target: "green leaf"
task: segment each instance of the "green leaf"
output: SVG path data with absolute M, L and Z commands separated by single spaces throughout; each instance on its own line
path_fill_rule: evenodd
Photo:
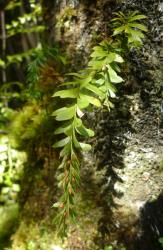
M 131 34 L 134 38 L 135 36 L 135 40 L 137 38 L 141 39 L 139 38 L 144 38 L 144 35 L 141 31 L 128 28 L 128 29 L 127 33 Z
M 100 50 L 95 50 L 90 56 L 94 58 L 101 57 L 102 58 L 107 56 L 108 54 L 108 52 L 103 50 L 104 49 L 98 49 Z
M 88 107 L 89 105 L 89 101 L 87 99 L 83 98 L 83 97 L 81 94 L 77 101 L 77 107 L 78 105 L 79 109 L 83 109 Z
M 122 57 L 118 54 L 116 54 L 114 61 L 116 62 L 123 63 L 124 61 Z
M 56 116 L 56 120 L 59 121 L 69 120 L 69 119 L 73 118 L 75 113 L 76 113 L 76 105 L 74 105 L 70 107 L 65 107 L 58 109 L 51 114 L 54 116 Z
M 70 137 L 67 137 L 57 142 L 52 146 L 55 148 L 57 148 L 65 146 L 67 143 L 68 145 L 69 140 L 70 142 Z
M 108 90 L 110 90 L 115 93 L 116 91 L 117 93 L 117 90 L 113 84 L 109 82 L 107 82 L 107 86 Z
M 77 112 L 76 112 L 79 118 L 83 117 L 84 114 L 82 110 L 78 108 L 80 107 L 77 107 L 77 108 Z
M 74 124 L 75 128 L 80 127 L 82 124 L 82 120 L 80 118 L 76 118 L 74 122 Z
M 140 13 L 138 12 L 140 11 L 133 11 L 129 13 L 129 18 L 134 16 Z
M 92 75 L 90 75 L 86 76 L 84 79 L 80 79 L 79 81 L 81 88 L 84 88 L 92 79 Z
M 0 60 L 0 67 L 5 67 L 5 60 L 4 62 L 1 58 Z
M 73 143 L 76 148 L 80 148 L 80 144 L 77 139 L 75 133 L 73 135 Z
M 58 91 L 51 97 L 69 98 L 77 98 L 79 91 L 79 89 L 77 88 L 73 88 L 75 89 L 70 89 Z
M 67 131 L 71 128 L 71 123 L 70 125 L 63 127 L 59 127 L 59 128 L 55 130 L 54 134 L 57 134 L 55 135 L 64 133 L 66 134 Z
M 114 250 L 112 246 L 107 246 L 103 249 L 106 250 Z
M 161 237 L 160 239 L 159 237 L 159 242 L 163 248 L 163 237 Z
M 63 157 L 69 155 L 71 151 L 71 141 L 68 141 L 70 142 L 66 144 L 62 150 L 61 149 L 60 156 Z M 60 168 L 62 168 L 62 165 L 60 165 Z M 64 163 L 63 166 L 64 168 Z M 63 160 L 63 162 L 64 162 L 64 161 Z
M 78 133 L 79 134 L 83 136 L 89 136 L 90 137 L 94 136 L 94 131 L 90 129 L 87 129 L 83 124 L 79 127 L 77 127 L 75 128 Z
M 97 70 L 101 70 L 101 69 L 105 63 L 105 60 L 91 60 L 88 64 L 88 66 L 92 67 L 92 69 Z
M 121 18 L 125 18 L 125 14 L 121 11 L 117 12 L 114 12 L 115 15 Z
M 132 27 L 137 28 L 143 31 L 147 32 L 148 30 L 146 26 L 138 23 L 129 23 L 129 27 Z
M 98 85 L 102 85 L 105 81 L 104 78 L 99 78 L 101 79 L 96 80 L 96 82 Z
M 84 87 L 87 89 L 91 91 L 97 95 L 100 96 L 102 95 L 102 93 L 99 88 L 94 85 L 90 84 L 88 84 Z
M 125 25 L 119 27 L 115 29 L 114 28 L 113 36 L 115 36 L 121 33 L 125 30 Z
M 107 65 L 108 70 L 110 79 L 110 81 L 114 83 L 118 83 L 123 82 L 123 79 L 119 76 L 117 75 L 116 71 L 114 71 L 112 67 L 109 65 Z
M 112 53 L 109 53 L 106 59 L 106 63 L 112 63 L 115 59 L 116 54 L 111 52 Z
M 136 15 L 134 16 L 128 19 L 130 20 L 127 21 L 132 22 L 136 20 L 145 19 L 148 17 L 144 15 Z
M 85 78 L 85 75 L 83 75 L 80 73 L 67 73 L 66 75 L 74 76 L 78 78 Z
M 61 84 L 60 85 L 60 86 L 64 86 L 75 85 L 75 86 L 81 84 L 77 81 L 74 81 L 70 82 L 65 82 Z
M 90 96 L 86 94 L 80 94 L 80 96 L 83 100 L 84 99 L 91 104 L 97 107 L 100 107 L 101 106 L 101 102 L 96 98 L 92 96 Z
M 92 148 L 90 144 L 83 143 L 79 143 L 81 148 L 83 151 L 88 151 L 92 149 L 90 148 Z
M 110 89 L 108 90 L 111 98 L 115 98 L 116 96 L 115 92 L 114 92 Z

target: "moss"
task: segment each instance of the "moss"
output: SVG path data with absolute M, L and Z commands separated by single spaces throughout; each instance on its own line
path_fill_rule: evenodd
M 17 224 L 18 219 L 19 209 L 18 204 L 12 204 L 12 205 L 1 207 L 0 208 L 0 249 L 3 249 L 3 246 L 6 245 L 6 242 L 9 242 L 8 239 L 12 233 L 13 233 L 15 228 Z
M 70 22 L 72 18 L 77 16 L 77 13 L 75 9 L 70 6 L 66 6 L 58 15 L 57 18 L 57 22 L 56 26 L 60 28 L 65 27 L 63 26 L 68 27 L 70 26 Z
M 45 221 L 40 223 L 25 221 L 21 221 L 21 223 L 18 230 L 14 236 L 13 237 L 13 241 L 11 249 L 16 250 L 41 250 L 54 249 L 52 248 L 54 245 L 58 245 L 60 242 L 57 241 L 56 237 L 56 233 L 49 227 Z
M 48 136 L 49 138 L 49 143 L 50 145 L 50 141 L 54 140 L 53 136 L 54 124 L 54 119 L 48 114 L 46 109 L 41 107 L 43 105 L 38 103 L 34 102 L 30 104 L 25 106 L 22 110 L 16 113 L 15 114 L 14 120 L 10 128 L 10 135 L 12 139 L 13 146 L 25 150 L 31 147 L 31 143 L 33 145 L 37 145 L 43 143 L 46 139 L 47 141 L 47 137 L 45 139 L 45 135 Z

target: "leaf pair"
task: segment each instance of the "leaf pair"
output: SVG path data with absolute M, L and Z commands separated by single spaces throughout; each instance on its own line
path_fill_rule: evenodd
M 113 19 L 112 20 L 112 21 L 114 28 L 113 36 L 122 35 L 123 35 L 128 38 L 128 42 L 130 45 L 139 46 L 142 44 L 142 40 L 144 37 L 144 36 L 143 32 L 147 32 L 148 31 L 146 26 L 142 24 L 139 23 L 139 21 L 148 18 L 144 15 L 142 15 L 137 12 L 139 11 L 133 11 L 135 12 L 131 12 L 127 15 L 123 15 L 125 14 L 121 12 L 114 13 L 117 17 Z

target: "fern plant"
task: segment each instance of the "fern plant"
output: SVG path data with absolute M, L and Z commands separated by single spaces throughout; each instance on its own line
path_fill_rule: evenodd
M 69 221 L 75 221 L 76 216 L 75 205 L 76 196 L 80 183 L 80 153 L 91 149 L 91 145 L 82 142 L 80 138 L 94 136 L 94 132 L 85 126 L 82 120 L 87 109 L 88 111 L 90 106 L 94 106 L 98 108 L 104 105 L 109 109 L 114 106 L 110 100 L 116 96 L 116 84 L 123 82 L 123 78 L 119 75 L 121 71 L 120 66 L 124 61 L 121 55 L 123 50 L 119 46 L 119 42 L 110 39 L 102 41 L 98 46 L 94 47 L 90 56 L 90 60 L 86 69 L 78 72 L 67 74 L 72 77 L 72 79 L 60 85 L 62 89 L 54 93 L 53 97 L 57 98 L 66 99 L 62 107 L 54 111 L 53 115 L 60 124 L 59 128 L 55 132 L 56 135 L 63 135 L 63 138 L 54 144 L 54 148 L 61 148 L 60 154 L 61 162 L 59 167 L 60 173 L 58 177 L 59 181 L 59 185 L 62 189 L 63 193 L 59 201 L 52 206 L 58 208 L 58 213 L 55 219 L 59 233 L 62 237 L 66 235 L 67 226 Z M 124 35 L 127 35 L 127 46 L 137 46 L 138 44 L 144 36 L 142 31 L 133 30 L 136 28 L 146 31 L 145 26 L 141 26 L 135 24 L 135 20 L 144 19 L 145 15 L 139 15 L 135 12 L 126 16 L 122 12 L 115 14 L 119 17 L 113 19 L 117 26 L 114 30 L 113 37 L 119 35 L 118 39 L 124 39 Z
M 53 114 L 56 118 L 57 121 L 62 122 L 62 124 L 55 132 L 55 134 L 64 134 L 64 138 L 58 141 L 54 145 L 55 148 L 62 148 L 60 155 L 62 159 L 59 168 L 62 170 L 59 176 L 59 186 L 63 188 L 63 194 L 58 202 L 53 206 L 59 208 L 59 212 L 55 219 L 60 232 L 63 237 L 66 233 L 67 223 L 68 219 L 75 221 L 76 214 L 75 209 L 75 202 L 77 190 L 79 188 L 80 180 L 80 164 L 79 155 L 80 151 L 86 151 L 91 149 L 91 145 L 84 143 L 80 141 L 81 136 L 86 137 L 94 136 L 94 132 L 83 124 L 82 117 L 91 104 L 96 107 L 100 107 L 102 103 L 109 108 L 114 106 L 113 105 L 108 97 L 115 97 L 116 88 L 115 88 L 114 84 L 122 82 L 124 80 L 118 75 L 117 71 L 120 71 L 118 64 L 123 62 L 123 60 L 119 53 L 119 50 L 114 47 L 114 44 L 106 40 L 100 43 L 99 46 L 95 46 L 91 55 L 91 59 L 89 62 L 87 69 L 78 73 L 74 73 L 68 74 L 73 76 L 73 80 L 62 84 L 61 86 L 66 88 L 56 92 L 52 97 L 59 97 L 63 99 L 68 98 L 71 100 L 68 105 L 60 108 L 54 111 Z
M 113 27 L 114 27 L 113 36 L 117 36 L 121 38 L 120 39 L 119 41 L 121 41 L 125 48 L 126 50 L 126 46 L 133 47 L 137 47 L 142 45 L 142 40 L 144 37 L 144 36 L 143 32 L 147 32 L 147 27 L 139 22 L 142 20 L 148 18 L 144 15 L 138 13 L 140 12 L 136 11 L 133 11 L 126 15 L 124 13 L 120 12 L 115 13 L 116 17 L 112 19 Z
M 66 63 L 65 57 L 61 55 L 58 48 L 56 47 L 50 47 L 52 48 L 45 46 L 40 46 L 40 48 L 36 48 L 32 50 L 31 57 L 33 58 L 32 62 L 28 65 L 27 74 L 27 80 L 29 85 L 29 89 L 28 92 L 30 96 L 36 99 L 40 99 L 43 93 L 42 93 L 40 88 L 38 88 L 38 83 L 40 79 L 41 71 L 45 66 L 48 61 L 51 60 L 55 61 L 59 64 L 63 64 L 62 65 Z

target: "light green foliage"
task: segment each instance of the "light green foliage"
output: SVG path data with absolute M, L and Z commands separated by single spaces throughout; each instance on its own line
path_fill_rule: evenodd
M 105 246 L 104 250 L 113 250 L 113 247 L 111 246 Z
M 9 130 L 9 125 L 14 115 L 14 111 L 8 104 L 8 103 L 14 101 L 12 100 L 24 101 L 25 96 L 23 92 L 23 84 L 19 82 L 6 82 L 1 86 L 0 91 L 1 98 L 0 99 L 0 128 L 1 134 L 7 134 Z
M 5 134 L 7 131 L 6 132 L 7 127 L 6 125 L 7 123 L 11 118 L 13 114 L 13 110 L 7 106 L 4 105 L 4 102 L 0 102 L 0 129 L 3 131 L 0 133 L 4 134 L 3 133 Z
M 6 58 L 6 67 L 7 67 L 11 64 L 15 63 L 16 64 L 20 63 L 25 59 L 30 59 L 34 53 L 37 53 L 38 49 L 39 48 L 35 48 L 28 50 L 28 51 L 17 54 L 7 55 Z
M 26 250 L 39 250 L 37 249 L 44 250 L 50 250 L 57 249 L 57 246 L 62 246 L 62 243 L 57 239 L 56 234 L 48 225 L 47 220 L 38 223 L 31 221 L 21 220 L 19 227 L 14 235 L 12 235 L 12 246 L 4 249 L 7 250 L 19 250 L 17 249 Z
M 159 239 L 159 244 L 160 242 L 162 249 L 163 247 L 163 237 L 162 237 L 160 238 Z
M 5 63 L 4 60 L 0 59 L 0 67 L 3 68 L 5 67 Z
M 7 35 L 7 37 L 10 37 L 16 34 L 21 33 L 37 32 L 41 32 L 44 30 L 44 26 L 42 25 L 37 25 L 37 22 L 40 17 L 41 19 L 41 5 L 39 4 L 33 4 L 35 3 L 31 4 L 32 10 L 32 12 L 27 14 L 26 12 L 23 16 L 19 16 L 17 20 L 13 20 L 11 23 L 6 25 Z M 14 4 L 12 7 L 14 8 L 15 6 Z M 19 2 L 19 6 L 21 5 Z M 11 6 L 11 4 L 9 5 Z
M 28 37 L 30 37 L 32 33 L 33 34 L 37 34 L 44 31 L 45 27 L 42 24 L 41 5 L 36 3 L 32 1 L 30 1 L 31 12 L 22 14 L 22 16 L 18 16 L 17 19 L 14 20 L 10 23 L 5 24 L 6 34 L 6 40 L 9 38 L 18 34 L 22 37 L 24 33 L 28 33 Z M 10 66 L 12 63 L 19 64 L 24 60 L 25 60 L 29 61 L 32 56 L 34 52 L 38 50 L 37 48 L 31 48 L 30 44 L 30 48 L 22 49 L 25 51 L 20 51 L 20 53 L 8 55 L 9 54 L 6 54 L 4 59 L 0 58 L 0 67 L 2 68 L 6 68 Z M 10 2 L 7 6 L 5 11 L 9 12 L 14 11 L 12 12 L 17 12 L 22 5 L 22 1 L 10 1 Z M 32 35 L 33 36 L 29 39 L 35 41 L 36 40 L 36 36 Z
M 21 1 L 19 0 L 12 0 L 14 1 L 10 1 L 8 5 L 6 6 L 6 10 L 14 10 L 16 8 L 21 6 Z
M 144 36 L 143 32 L 147 32 L 147 30 L 146 26 L 140 23 L 140 19 L 141 20 L 148 18 L 144 15 L 138 13 L 140 12 L 136 11 L 133 11 L 126 15 L 124 13 L 120 12 L 115 13 L 116 17 L 117 18 L 112 19 L 113 27 L 114 27 L 113 32 L 113 36 L 120 36 L 124 39 L 120 40 L 126 45 L 130 47 L 136 47 L 142 45 L 142 40 L 144 37 Z
M 3 246 L 3 242 L 7 243 L 5 237 L 9 235 L 13 232 L 16 221 L 17 223 L 18 217 L 19 208 L 17 204 L 9 204 L 7 205 L 2 207 L 1 205 L 0 210 L 0 243 L 0 249 L 4 249 Z M 2 243 L 2 247 L 1 245 Z
M 13 203 L 13 201 L 15 201 L 20 190 L 19 181 L 23 173 L 23 163 L 25 162 L 26 158 L 25 154 L 21 152 L 19 152 L 11 147 L 9 139 L 7 136 L 4 136 L 0 138 L 0 183 L 1 187 L 0 192 L 0 202 L 5 203 Z
M 63 190 L 63 194 L 58 202 L 53 206 L 58 208 L 58 213 L 55 220 L 59 234 L 63 237 L 66 235 L 67 225 L 69 221 L 74 222 L 76 217 L 75 204 L 76 196 L 80 183 L 80 160 L 79 153 L 91 149 L 91 145 L 82 142 L 82 138 L 88 138 L 94 135 L 93 131 L 85 126 L 82 120 L 86 111 L 91 106 L 98 108 L 104 105 L 109 109 L 114 106 L 111 99 L 115 97 L 117 89 L 116 84 L 124 82 L 119 72 L 121 71 L 120 66 L 124 61 L 121 55 L 123 50 L 119 47 L 119 42 L 110 40 L 104 40 L 99 45 L 94 47 L 91 54 L 91 58 L 86 69 L 78 72 L 78 73 L 69 73 L 70 80 L 60 85 L 61 89 L 53 94 L 53 98 L 70 99 L 65 102 L 67 105 L 55 110 L 52 114 L 58 122 L 61 122 L 59 127 L 55 132 L 55 134 L 63 134 L 63 139 L 57 141 L 54 145 L 55 148 L 61 148 L 60 156 L 61 162 L 59 169 L 60 173 L 58 177 L 59 185 Z M 116 14 L 117 18 L 113 19 L 114 24 L 117 25 L 114 31 L 113 37 L 119 34 L 118 39 L 123 39 L 123 33 L 127 34 L 127 45 L 132 46 L 136 46 L 138 42 L 140 43 L 143 36 L 142 30 L 146 32 L 145 26 L 135 24 L 135 20 L 143 19 L 146 16 L 140 15 L 135 12 L 126 16 L 121 12 Z M 141 30 L 141 31 L 134 30 L 135 28 Z
M 22 148 L 28 144 L 27 142 L 31 141 L 35 138 L 36 141 L 42 134 L 37 132 L 43 127 L 47 120 L 47 115 L 45 110 L 40 108 L 39 104 L 35 102 L 34 102 L 27 106 L 26 106 L 20 111 L 14 114 L 14 120 L 10 127 L 11 133 L 12 143 L 15 147 Z

